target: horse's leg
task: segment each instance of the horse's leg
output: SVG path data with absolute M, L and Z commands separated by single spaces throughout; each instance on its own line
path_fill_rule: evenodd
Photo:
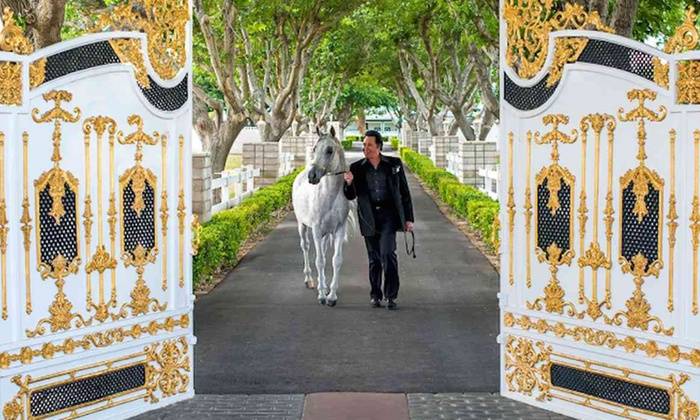
M 309 231 L 311 228 L 307 226 L 300 222 L 298 222 L 298 227 L 300 238 L 300 243 L 303 253 L 304 263 L 304 267 L 303 272 L 305 277 L 304 282 L 306 287 L 311 289 L 315 288 L 315 284 L 314 280 L 312 276 L 312 272 L 309 261 L 310 242 L 310 238 Z
M 332 262 L 333 268 L 333 275 L 330 287 L 330 292 L 327 301 L 328 306 L 335 306 L 338 299 L 337 294 L 337 290 L 339 286 L 339 275 L 343 260 L 343 256 L 342 252 L 343 248 L 343 244 L 345 237 L 345 226 L 343 225 L 334 233 L 334 253 Z
M 324 304 L 326 303 L 326 284 L 324 268 L 325 268 L 325 255 L 326 253 L 325 240 L 317 230 L 312 229 L 312 233 L 314 241 L 314 245 L 316 250 L 316 266 L 318 277 L 318 283 L 317 287 L 318 293 L 318 299 L 319 303 Z

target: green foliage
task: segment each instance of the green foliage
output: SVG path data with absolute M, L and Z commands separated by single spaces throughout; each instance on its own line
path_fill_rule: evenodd
M 341 142 L 342 145 L 344 150 L 347 151 L 351 150 L 353 145 L 353 140 L 346 137 L 346 139 L 342 141 Z
M 459 216 L 466 219 L 471 227 L 481 235 L 483 241 L 493 250 L 494 246 L 492 238 L 494 219 L 498 217 L 499 207 L 498 203 L 474 187 L 462 184 L 454 176 L 443 169 L 436 168 L 430 159 L 406 147 L 400 149 L 401 157 L 405 164 L 435 192 Z
M 399 149 L 399 140 L 397 137 L 393 136 L 389 138 L 392 149 L 397 150 Z
M 195 287 L 201 283 L 207 281 L 215 273 L 233 266 L 237 263 L 237 254 L 242 243 L 255 231 L 265 225 L 270 219 L 275 211 L 285 208 L 291 201 L 292 186 L 295 178 L 302 169 L 298 170 L 280 179 L 275 184 L 262 188 L 233 208 L 214 215 L 211 220 L 202 226 L 200 237 L 201 241 L 198 255 L 193 258 L 193 283 Z
M 362 141 L 362 138 L 359 136 L 351 135 L 349 136 L 345 136 L 345 140 L 348 141 Z

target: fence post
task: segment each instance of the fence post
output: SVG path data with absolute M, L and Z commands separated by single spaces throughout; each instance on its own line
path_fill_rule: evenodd
M 212 213 L 212 187 L 211 189 L 212 173 L 211 159 L 209 153 L 194 153 L 192 157 L 192 200 L 193 212 L 198 215 L 200 221 L 205 222 L 211 219 Z

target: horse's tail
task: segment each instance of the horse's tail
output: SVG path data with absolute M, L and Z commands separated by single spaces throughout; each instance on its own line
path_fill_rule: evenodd
M 344 242 L 348 242 L 351 237 L 355 237 L 358 233 L 359 227 L 356 214 L 357 214 L 357 200 L 349 200 L 349 208 L 348 215 L 346 221 L 346 226 Z

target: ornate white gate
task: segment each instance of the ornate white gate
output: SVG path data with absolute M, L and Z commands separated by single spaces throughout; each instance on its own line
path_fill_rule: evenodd
M 696 50 L 699 37 L 692 11 L 663 51 L 611 34 L 595 14 L 587 14 L 580 6 L 568 5 L 556 11 L 551 0 L 503 0 L 501 22 L 501 186 L 501 335 L 501 392 L 508 397 L 580 418 L 697 418 L 700 395 L 700 333 L 698 252 L 700 233 L 700 54 Z
M 122 418 L 193 396 L 191 258 L 190 163 L 191 103 L 190 6 L 188 0 L 142 0 L 138 9 L 126 4 L 99 19 L 97 28 L 111 32 L 97 33 L 34 52 L 8 10 L 4 13 L 0 44 L 0 393 L 4 418 L 74 417 L 85 416 Z M 115 32 L 121 28 L 140 32 Z

